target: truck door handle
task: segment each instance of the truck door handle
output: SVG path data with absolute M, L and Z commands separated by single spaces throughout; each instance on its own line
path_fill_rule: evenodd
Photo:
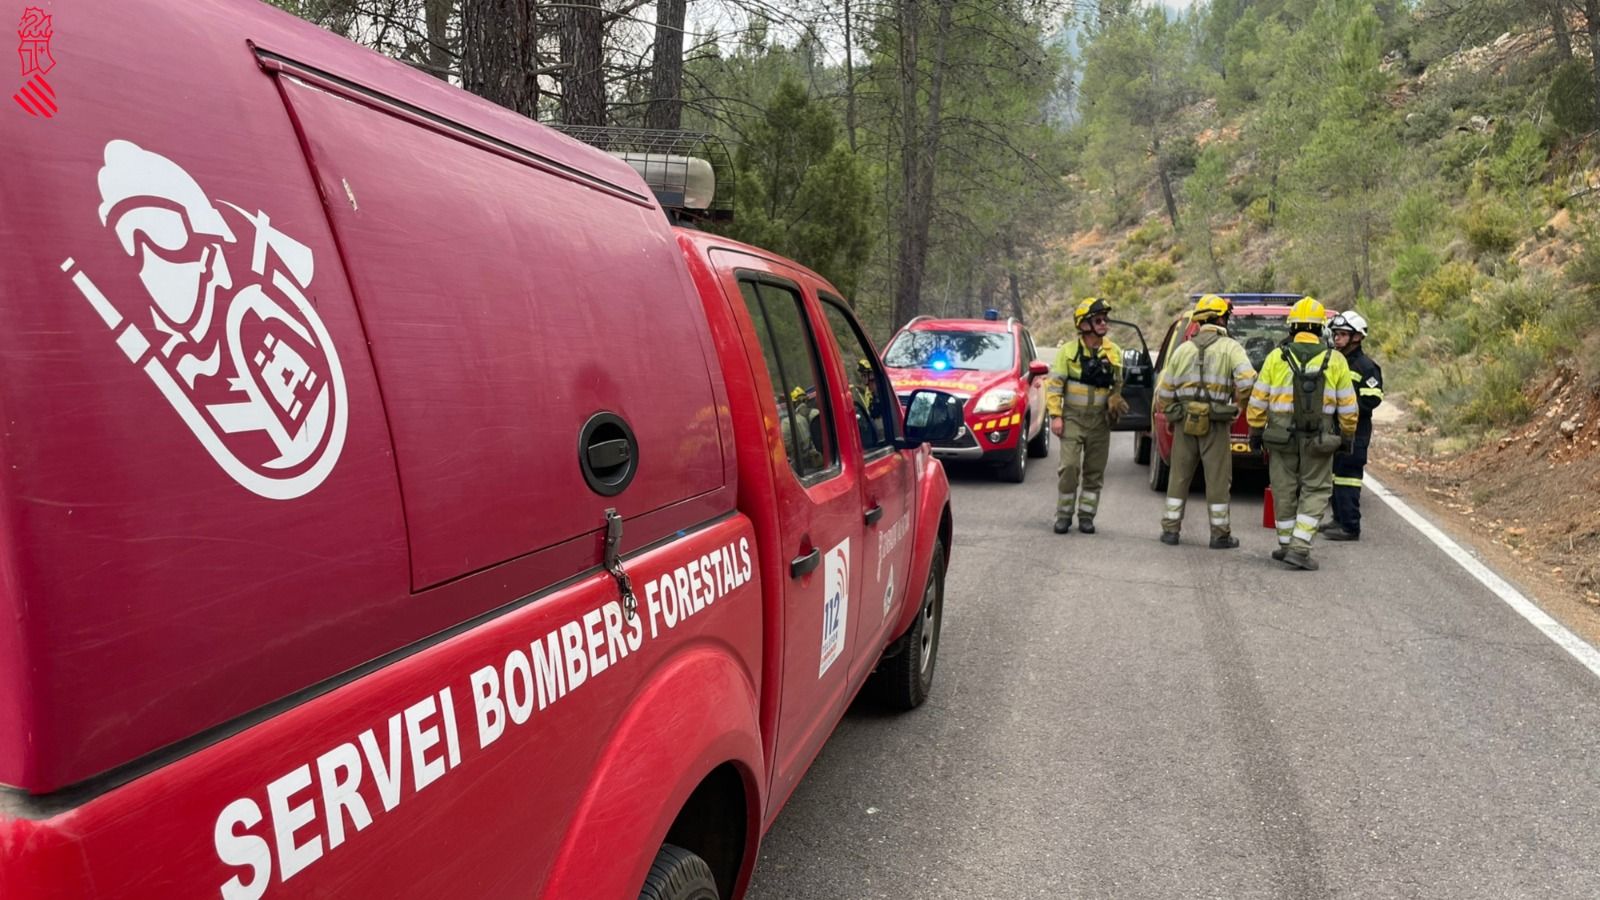
M 865 511 L 864 518 L 865 524 L 871 525 L 877 522 L 883 516 L 883 509 L 880 503 Z
M 820 562 L 820 548 L 815 548 L 809 553 L 792 559 L 790 566 L 791 577 L 798 578 L 810 573 L 817 568 Z

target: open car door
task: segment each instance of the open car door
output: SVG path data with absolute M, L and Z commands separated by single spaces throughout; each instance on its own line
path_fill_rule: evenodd
M 1155 373 L 1148 347 L 1141 329 L 1133 323 L 1111 318 L 1110 323 L 1120 331 L 1130 329 L 1137 338 L 1137 347 L 1127 340 L 1125 332 L 1111 335 L 1111 339 L 1123 348 L 1124 398 L 1128 404 L 1128 409 L 1113 426 L 1113 431 L 1148 431 L 1150 427 Z

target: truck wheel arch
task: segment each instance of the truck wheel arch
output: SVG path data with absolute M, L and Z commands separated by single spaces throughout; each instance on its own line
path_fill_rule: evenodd
M 724 897 L 735 895 L 730 886 L 744 884 L 753 868 L 760 827 L 762 758 L 755 689 L 743 669 L 728 655 L 708 646 L 681 653 L 653 672 L 601 750 L 582 801 L 563 840 L 540 896 L 634 896 L 642 885 L 661 844 L 670 842 L 690 850 L 709 862 Z

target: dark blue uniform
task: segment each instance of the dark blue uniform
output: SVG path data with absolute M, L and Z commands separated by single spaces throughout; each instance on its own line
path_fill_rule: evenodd
M 1333 463 L 1333 487 L 1332 504 L 1336 523 L 1352 536 L 1359 535 L 1361 527 L 1360 495 L 1372 429 L 1372 413 L 1383 401 L 1382 368 L 1356 345 L 1347 356 L 1359 408 L 1359 419 L 1352 452 L 1336 454 Z

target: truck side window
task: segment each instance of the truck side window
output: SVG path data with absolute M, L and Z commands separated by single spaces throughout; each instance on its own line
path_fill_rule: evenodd
M 767 282 L 740 280 L 740 288 L 760 343 L 774 392 L 786 454 L 797 477 L 805 480 L 838 465 L 838 452 L 826 392 L 820 389 L 820 359 L 814 338 L 805 320 L 801 298 L 794 290 Z
M 864 455 L 893 446 L 893 421 L 890 403 L 895 401 L 886 377 L 870 344 L 839 302 L 830 297 L 823 296 L 823 308 L 846 367 L 846 376 L 857 428 L 860 434 Z

